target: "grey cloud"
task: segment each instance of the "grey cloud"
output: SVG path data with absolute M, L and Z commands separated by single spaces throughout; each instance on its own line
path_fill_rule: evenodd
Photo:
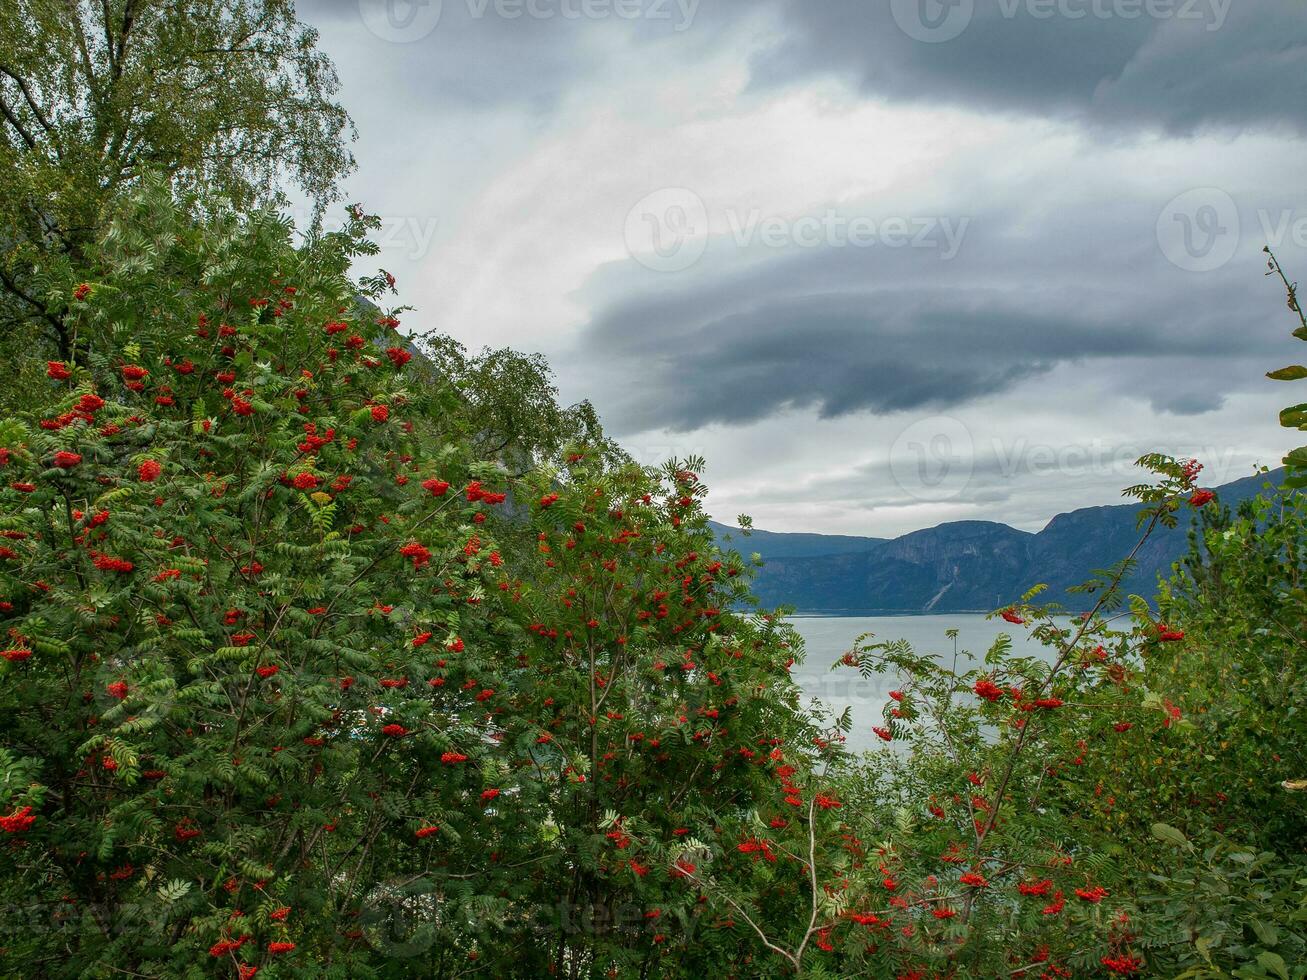
M 637 366 L 644 384 L 614 420 L 625 427 L 689 430 L 711 423 L 744 424 L 790 409 L 813 409 L 825 419 L 865 410 L 879 414 L 929 407 L 947 408 L 1008 389 L 1022 378 L 1045 370 L 1069 351 L 1083 351 L 1103 341 L 1093 325 L 1064 323 L 1027 314 L 1016 308 L 975 310 L 898 294 L 860 296 L 805 296 L 696 323 L 693 337 L 677 337 L 677 330 L 633 328 L 630 335 L 618 331 L 647 318 L 629 308 L 612 311 L 591 336 L 600 351 Z M 1021 353 L 1014 353 L 1010 343 L 1019 336 L 1035 341 Z M 1138 336 L 1121 335 L 1118 339 L 1128 344 Z
M 1280 124 L 1307 130 L 1307 8 L 1293 0 L 1062 0 L 977 0 L 969 25 L 955 39 L 928 44 L 907 35 L 893 15 L 910 4 L 856 0 L 783 0 L 787 40 L 756 60 L 754 77 L 763 85 L 834 71 L 851 76 L 864 91 L 900 100 L 950 102 L 999 111 L 1033 112 L 1113 125 L 1156 125 L 1172 133 L 1190 133 L 1209 127 L 1236 129 Z M 1149 8 L 1173 12 L 1168 16 L 1137 15 Z M 1086 12 L 1077 19 L 1060 12 Z
M 423 115 L 446 112 L 455 108 L 482 109 L 493 106 L 515 105 L 541 112 L 551 107 L 571 88 L 582 83 L 598 65 L 596 53 L 585 51 L 575 30 L 558 30 L 573 25 L 528 18 L 473 17 L 464 1 L 409 3 L 405 0 L 302 0 L 298 7 L 301 18 L 321 30 L 325 48 L 339 63 L 355 104 L 368 104 L 394 119 L 398 112 Z M 372 28 L 385 23 L 387 5 L 396 7 L 395 24 L 410 23 L 408 40 L 398 41 Z M 434 27 L 423 21 L 420 11 L 440 8 Z M 406 37 L 404 28 L 395 28 L 395 37 Z
M 663 427 L 684 431 L 712 423 L 745 424 L 791 409 L 813 409 L 823 419 L 859 412 L 882 414 L 923 409 L 947 409 L 1003 392 L 1061 362 L 1128 357 L 1164 360 L 1172 348 L 1165 331 L 1145 321 L 1097 319 L 1089 315 L 1028 313 L 1014 295 L 972 296 L 969 301 L 888 291 L 857 296 L 806 296 L 696 323 L 692 334 L 633 326 L 630 335 L 618 334 L 621 326 L 655 322 L 629 308 L 611 311 L 590 336 L 600 357 L 630 366 L 624 394 L 614 393 L 616 426 L 629 431 Z M 1202 394 L 1184 393 L 1163 398 L 1170 410 L 1194 412 L 1219 407 L 1219 398 L 1205 402 Z M 1199 337 L 1184 345 L 1224 357 L 1237 352 L 1237 344 Z
M 300 0 L 299 16 L 322 32 L 326 48 L 347 73 L 376 89 L 375 103 L 426 115 L 457 109 L 520 107 L 542 114 L 553 109 L 564 99 L 597 83 L 605 72 L 620 71 L 625 53 L 641 45 L 662 45 L 669 65 L 711 52 L 745 9 L 703 0 L 529 0 L 481 0 Z M 598 11 L 596 16 L 576 16 L 587 9 Z M 391 33 L 408 39 L 396 44 Z
M 783 254 L 745 268 L 712 267 L 677 276 L 624 278 L 626 267 L 599 275 L 588 293 L 595 313 L 565 360 L 585 373 L 606 420 L 617 432 L 686 431 L 713 424 L 742 425 L 797 409 L 825 417 L 947 409 L 992 398 L 1064 364 L 1076 367 L 1090 398 L 1141 398 L 1162 412 L 1196 414 L 1220 408 L 1227 386 L 1246 387 L 1283 339 L 1279 297 L 1261 281 L 1256 260 L 1234 261 L 1226 269 L 1196 279 L 1168 265 L 1157 249 L 1137 245 L 1149 220 L 1131 208 L 1067 208 L 1046 215 L 1047 233 L 1017 237 L 998 216 L 978 217 L 964 251 L 949 264 L 932 255 L 849 247 Z M 1078 248 L 1069 252 L 1055 229 L 1077 227 Z M 1251 317 L 1263 318 L 1266 330 L 1236 330 Z
M 542 112 L 613 71 L 620 71 L 627 53 L 650 44 L 665 52 L 669 72 L 743 40 L 740 26 L 763 11 L 776 17 L 778 39 L 756 55 L 750 69 L 756 87 L 785 84 L 832 72 L 848 76 L 868 94 L 906 101 L 952 102 L 995 111 L 1046 114 L 1114 125 L 1157 125 L 1173 133 L 1191 133 L 1209 126 L 1237 129 L 1278 124 L 1307 129 L 1307 10 L 1296 0 L 1055 0 L 1034 0 L 977 0 L 968 26 L 958 37 L 940 44 L 915 41 L 897 24 L 891 0 L 620 0 L 651 16 L 562 17 L 561 9 L 582 8 L 581 0 L 532 0 L 552 16 L 501 16 L 494 0 L 302 0 L 300 15 L 323 30 L 329 48 L 348 72 L 413 109 L 518 105 Z M 392 43 L 369 28 L 383 10 L 400 23 L 412 17 L 418 37 L 410 43 Z M 1129 16 L 1131 9 L 1152 6 L 1177 11 L 1170 17 Z M 1062 17 L 1060 9 L 1124 11 L 1110 16 Z M 439 19 L 429 33 L 421 33 L 423 12 L 439 8 Z M 602 2 L 597 9 L 615 11 L 616 3 Z
M 1225 397 L 1216 392 L 1184 392 L 1172 396 L 1163 395 L 1152 398 L 1154 409 L 1176 415 L 1199 415 L 1218 410 L 1225 404 Z

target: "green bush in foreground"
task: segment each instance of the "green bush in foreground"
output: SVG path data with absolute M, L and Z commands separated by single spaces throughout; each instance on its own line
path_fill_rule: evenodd
M 720 923 L 733 906 L 758 899 L 787 923 L 809 880 L 776 851 L 829 846 L 840 825 L 810 794 L 813 734 L 786 668 L 799 652 L 792 629 L 736 610 L 748 601 L 742 563 L 715 550 L 696 475 L 677 465 L 660 474 L 588 459 L 582 446 L 551 468 L 514 479 L 447 436 L 448 391 L 408 382 L 410 353 L 393 316 L 374 311 L 388 280 L 348 281 L 367 221 L 293 249 L 286 226 L 270 216 L 192 223 L 162 189 L 143 194 L 107 237 L 98 274 L 64 286 L 76 312 L 77 362 L 51 362 L 41 414 L 0 424 L 0 622 L 6 633 L 0 692 L 3 891 L 19 922 L 4 936 L 5 960 L 49 974 L 308 976 L 689 972 L 737 955 L 740 938 Z M 756 808 L 765 797 L 788 816 L 754 857 Z M 497 532 L 531 546 L 500 551 Z

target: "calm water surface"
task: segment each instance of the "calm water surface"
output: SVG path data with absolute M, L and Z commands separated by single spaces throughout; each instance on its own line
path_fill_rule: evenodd
M 971 669 L 963 652 L 968 652 L 979 662 L 1000 632 L 1012 636 L 1015 652 L 1040 653 L 1043 648 L 1027 638 L 1024 629 L 976 614 L 870 617 L 792 617 L 792 623 L 806 642 L 806 663 L 794 666 L 792 674 L 808 695 L 822 701 L 837 715 L 849 706 L 854 725 L 848 736 L 848 747 L 856 751 L 884 744 L 871 733 L 872 726 L 881 724 L 889 690 L 896 688 L 899 679 L 890 674 L 864 678 L 852 667 L 832 672 L 829 668 L 853 645 L 858 636 L 872 632 L 878 641 L 908 640 L 919 654 L 931 654 L 945 662 L 952 662 L 954 642 L 945 635 L 947 629 L 958 628 L 959 670 Z

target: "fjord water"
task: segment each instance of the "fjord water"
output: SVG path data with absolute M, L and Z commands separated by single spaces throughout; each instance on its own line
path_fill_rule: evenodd
M 793 667 L 792 674 L 809 698 L 817 698 L 837 715 L 850 706 L 853 728 L 848 734 L 847 746 L 855 752 L 884 745 L 871 731 L 872 726 L 882 725 L 889 692 L 902 680 L 890 673 L 863 678 L 855 668 L 830 669 L 862 634 L 873 633 L 877 641 L 907 640 L 919 654 L 931 654 L 945 664 L 952 663 L 955 642 L 945 635 L 950 628 L 959 630 L 956 646 L 960 672 L 980 663 L 994 640 L 1003 632 L 1012 637 L 1014 651 L 1043 656 L 1043 647 L 1028 638 L 1023 628 L 977 614 L 948 614 L 921 616 L 844 617 L 792 616 L 791 621 L 806 643 L 806 661 Z M 968 654 L 976 660 L 968 664 Z

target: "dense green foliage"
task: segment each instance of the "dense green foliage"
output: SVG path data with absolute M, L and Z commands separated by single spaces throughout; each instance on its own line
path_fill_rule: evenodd
M 1301 707 L 1307 698 L 1300 628 L 1307 620 L 1307 552 L 1307 509 L 1300 495 L 1269 490 L 1265 495 L 1243 504 L 1235 514 L 1226 509 L 1207 508 L 1202 525 L 1195 530 L 1192 552 L 1159 598 L 1165 615 L 1185 624 L 1188 641 L 1183 648 L 1149 663 L 1159 688 L 1184 707 L 1194 726 L 1189 737 L 1190 748 L 1212 764 L 1193 769 L 1194 785 L 1183 788 L 1188 798 L 1223 799 L 1215 815 L 1199 819 L 1214 829 L 1242 826 L 1260 845 L 1281 847 L 1290 852 L 1307 852 L 1307 810 L 1302 797 L 1284 791 L 1283 783 L 1302 779 L 1307 770 L 1306 724 Z
M 0 590 L 7 633 L 2 703 L 4 812 L 16 815 L 4 855 L 7 895 L 43 925 L 6 937 L 8 954 L 63 975 L 119 964 L 148 975 L 189 975 L 216 960 L 294 975 L 444 972 L 471 961 L 490 975 L 599 968 L 647 972 L 662 959 L 732 956 L 737 938 L 699 939 L 734 897 L 699 902 L 748 838 L 758 800 L 807 785 L 812 733 L 786 669 L 796 641 L 788 626 L 734 611 L 748 600 L 742 561 L 718 554 L 701 507 L 703 488 L 684 466 L 656 474 L 579 449 L 520 478 L 471 452 L 446 385 L 409 383 L 409 348 L 372 304 L 390 287 L 385 276 L 355 286 L 344 275 L 368 221 L 294 249 L 288 228 L 269 215 L 193 222 L 161 186 L 141 195 L 106 237 L 94 281 L 65 283 L 84 363 L 51 362 L 43 413 L 4 421 Z M 804 796 L 805 807 L 775 845 L 799 849 L 815 826 L 824 845 L 839 824 Z M 577 927 L 637 909 L 635 925 Z M 495 543 L 500 529 L 530 545 L 502 555 Z M 801 898 L 793 881 L 768 902 L 783 909 Z M 413 905 L 427 913 L 413 935 L 403 930 Z
M 941 975 L 995 976 L 1037 959 L 1052 976 L 1112 973 L 1171 977 L 1302 976 L 1307 969 L 1307 865 L 1302 856 L 1307 807 L 1300 792 L 1307 732 L 1301 712 L 1300 645 L 1293 632 L 1304 622 L 1301 551 L 1304 535 L 1302 500 L 1267 487 L 1271 498 L 1245 503 L 1238 519 L 1197 493 L 1201 521 L 1189 559 L 1160 597 L 1160 619 L 1137 597 L 1123 621 L 1113 611 L 1123 602 L 1109 576 L 1095 586 L 1096 613 L 1067 620 L 1057 609 L 1026 606 L 1005 612 L 1052 648 L 1055 659 L 1013 657 L 1004 638 L 974 667 L 920 656 L 899 643 L 871 643 L 854 652 L 859 667 L 898 673 L 901 699 L 891 705 L 885 733 L 911 742 L 910 754 L 878 757 L 860 774 L 860 795 L 876 800 L 863 834 L 888 826 L 892 866 L 914 901 L 938 903 L 943 860 L 979 870 L 988 883 L 974 892 L 946 896 L 971 929 L 943 928 L 916 952 Z

